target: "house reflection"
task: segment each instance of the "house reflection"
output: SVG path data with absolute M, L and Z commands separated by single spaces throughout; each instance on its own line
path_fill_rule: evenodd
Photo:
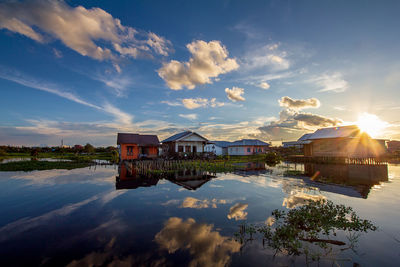
M 266 163 L 264 162 L 245 162 L 241 163 L 236 163 L 234 164 L 235 168 L 234 174 L 246 177 L 251 176 L 257 174 L 267 173 L 271 173 L 272 169 L 267 168 Z
M 345 164 L 324 164 L 306 163 L 304 166 L 304 171 L 307 176 L 311 177 L 311 180 L 328 184 L 336 184 L 349 186 L 355 189 L 360 195 L 349 194 L 352 196 L 367 198 L 371 188 L 375 185 L 388 181 L 388 167 L 386 164 L 376 165 Z M 334 187 L 318 186 L 324 191 L 329 191 L 337 193 L 346 194 L 345 191 Z
M 246 162 L 242 163 L 235 163 L 235 169 L 239 170 L 240 171 L 261 171 L 266 170 L 265 162 Z
M 196 169 L 185 169 L 187 170 L 183 170 L 177 171 L 167 176 L 166 179 L 173 183 L 183 187 L 189 190 L 195 190 L 199 188 L 206 183 L 211 180 L 211 179 L 217 177 L 214 175 L 210 175 L 209 173 Z
M 157 175 L 141 176 L 136 174 L 133 169 L 131 173 L 125 165 L 126 164 L 120 164 L 118 170 L 119 174 L 116 178 L 116 189 L 136 189 L 140 187 L 145 187 L 156 186 L 161 179 L 165 179 L 173 183 L 183 187 L 189 190 L 196 190 L 216 176 L 204 171 L 193 169 L 187 169 L 169 173 L 161 176 Z
M 148 187 L 157 185 L 157 184 L 159 180 L 158 178 L 146 177 L 141 177 L 137 176 L 135 172 L 129 172 L 125 165 L 126 164 L 120 164 L 118 170 L 119 172 L 119 176 L 116 176 L 116 188 L 117 190 L 122 189 L 136 189 L 140 187 Z

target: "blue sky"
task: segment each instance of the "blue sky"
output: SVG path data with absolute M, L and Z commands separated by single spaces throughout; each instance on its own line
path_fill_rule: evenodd
M 399 1 L 93 1 L 4 1 L 0 2 L 0 143 L 20 145 L 58 145 L 63 138 L 65 143 L 71 145 L 89 142 L 96 145 L 115 145 L 117 132 L 133 132 L 158 134 L 161 139 L 184 129 L 197 131 L 212 140 L 235 140 L 241 138 L 256 138 L 267 141 L 294 140 L 303 134 L 319 128 L 355 123 L 360 115 L 367 113 L 383 126 L 377 137 L 400 139 L 399 102 L 400 66 Z

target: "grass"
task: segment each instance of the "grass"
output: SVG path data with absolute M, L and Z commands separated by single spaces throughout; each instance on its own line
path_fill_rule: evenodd
M 42 158 L 63 159 L 75 160 L 79 159 L 81 161 L 96 160 L 108 160 L 112 161 L 114 159 L 112 153 L 107 152 L 91 154 L 80 154 L 70 153 L 48 152 L 42 152 L 44 153 L 40 153 L 35 157 L 38 158 Z M 0 159 L 13 158 L 31 158 L 32 156 L 28 153 L 8 153 L 0 156 Z
M 295 170 L 287 170 L 284 172 L 284 176 L 305 176 L 305 173 L 303 171 Z
M 82 168 L 91 165 L 91 161 L 61 161 L 57 162 L 43 161 L 37 161 L 33 160 L 31 161 L 27 161 L 11 162 L 0 164 L 0 171 L 23 171 L 27 172 L 28 171 L 39 170 L 62 169 L 66 169 L 68 170 L 78 168 Z

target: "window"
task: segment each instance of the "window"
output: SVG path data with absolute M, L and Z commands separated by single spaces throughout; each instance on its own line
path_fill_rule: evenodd
M 132 156 L 133 154 L 133 148 L 135 147 L 131 146 L 127 146 L 127 154 L 128 156 Z
M 189 145 L 190 146 L 185 146 L 185 152 L 186 152 L 190 153 L 191 151 L 191 146 Z
M 183 152 L 184 147 L 180 145 L 178 147 L 178 152 Z
M 247 148 L 247 152 L 251 152 L 251 148 Z

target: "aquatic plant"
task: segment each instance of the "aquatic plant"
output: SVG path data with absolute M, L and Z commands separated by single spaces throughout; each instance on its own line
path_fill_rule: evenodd
M 268 166 L 274 166 L 278 164 L 282 161 L 282 157 L 278 153 L 274 152 L 269 152 L 265 154 L 265 162 L 266 162 Z
M 38 170 L 61 169 L 70 169 L 81 168 L 86 167 L 91 165 L 93 163 L 86 161 L 58 161 L 54 162 L 46 161 L 39 161 L 33 160 L 35 161 L 24 161 L 12 162 L 4 163 L 0 164 L 0 171 L 29 171 Z
M 0 156 L 6 156 L 7 154 L 7 153 L 4 149 L 0 148 Z
M 337 205 L 328 200 L 321 200 L 317 201 L 310 201 L 305 205 L 288 211 L 274 210 L 271 217 L 267 221 L 267 225 L 254 225 L 242 224 L 238 233 L 235 234 L 236 238 L 244 245 L 249 241 L 254 239 L 254 235 L 257 233 L 261 234 L 263 244 L 275 250 L 275 254 L 279 252 L 290 255 L 305 255 L 307 260 L 319 260 L 322 256 L 327 254 L 320 253 L 319 248 L 333 253 L 333 246 L 338 246 L 342 247 L 339 252 L 349 249 L 354 250 L 356 244 L 360 233 L 377 230 L 377 227 L 368 220 L 361 219 L 351 208 L 343 205 Z M 339 240 L 337 234 L 339 231 L 347 233 L 347 241 Z M 310 243 L 315 247 L 309 247 Z

